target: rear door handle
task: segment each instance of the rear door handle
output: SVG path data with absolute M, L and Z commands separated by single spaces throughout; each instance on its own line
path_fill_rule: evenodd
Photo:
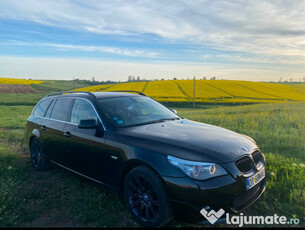
M 46 126 L 44 125 L 42 125 L 41 128 L 42 130 L 46 130 Z
M 64 134 L 66 137 L 70 137 L 71 135 L 72 134 L 68 131 L 66 132 L 64 132 Z

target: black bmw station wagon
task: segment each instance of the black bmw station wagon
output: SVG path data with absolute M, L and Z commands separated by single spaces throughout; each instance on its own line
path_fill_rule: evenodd
M 263 193 L 266 187 L 265 168 L 265 158 L 252 138 L 223 128 L 182 118 L 172 111 L 151 98 L 141 93 L 113 92 L 98 92 L 94 93 L 78 91 L 74 92 L 62 92 L 50 94 L 39 101 L 26 123 L 25 139 L 30 151 L 33 167 L 37 170 L 45 170 L 52 165 L 56 165 L 82 176 L 108 188 L 123 197 L 129 210 L 137 222 L 144 226 L 157 227 L 164 225 L 174 217 L 181 220 L 194 223 L 203 223 L 207 221 L 200 211 L 218 210 L 222 208 L 225 212 L 236 213 L 253 204 Z

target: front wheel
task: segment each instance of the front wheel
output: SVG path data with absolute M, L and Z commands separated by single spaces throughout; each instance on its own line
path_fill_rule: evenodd
M 41 171 L 45 170 L 49 168 L 49 163 L 45 156 L 44 151 L 43 153 L 42 147 L 38 139 L 36 138 L 34 138 L 30 143 L 30 147 L 31 159 L 32 165 L 36 170 Z
M 170 206 L 167 198 L 165 189 L 160 178 L 151 170 L 147 167 L 143 166 L 139 166 L 130 171 L 126 177 L 124 183 L 124 198 L 129 210 L 137 222 L 144 226 L 151 227 L 159 227 L 165 224 L 171 220 L 172 216 Z

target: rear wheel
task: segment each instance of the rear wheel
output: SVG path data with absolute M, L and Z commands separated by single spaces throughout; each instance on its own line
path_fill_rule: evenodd
M 45 155 L 42 149 L 42 147 L 38 139 L 36 138 L 34 138 L 30 143 L 30 147 L 31 159 L 32 165 L 36 170 L 41 171 L 45 170 L 49 168 L 49 163 L 45 157 Z
M 165 224 L 171 220 L 172 216 L 169 203 L 167 198 L 165 189 L 160 178 L 153 171 L 148 168 L 144 166 L 139 166 L 130 171 L 126 177 L 124 183 L 124 196 L 126 204 L 131 213 L 138 223 L 145 226 L 150 227 L 159 227 Z

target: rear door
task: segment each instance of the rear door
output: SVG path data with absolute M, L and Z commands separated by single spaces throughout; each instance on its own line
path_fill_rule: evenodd
M 62 150 L 66 148 L 66 140 L 64 134 L 64 128 L 68 119 L 69 110 L 73 99 L 71 98 L 66 98 L 62 97 L 64 98 L 59 98 L 51 104 L 44 118 L 41 123 L 41 130 L 42 128 L 41 135 L 42 143 L 45 152 L 49 160 L 51 160 L 62 165 L 64 165 L 66 161 L 65 159 L 66 157 L 64 151 Z
M 27 128 L 28 132 L 27 134 L 27 138 L 33 133 L 38 137 L 41 142 L 41 135 L 42 131 L 41 127 L 41 123 L 44 118 L 43 118 L 49 106 L 52 101 L 52 99 L 42 99 L 37 105 L 34 109 L 30 117 L 28 118 L 27 123 Z

